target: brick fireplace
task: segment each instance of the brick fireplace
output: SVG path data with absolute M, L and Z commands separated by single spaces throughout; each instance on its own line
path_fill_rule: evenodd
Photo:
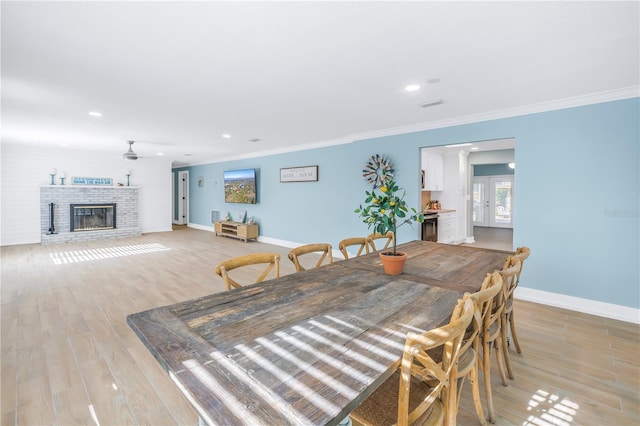
M 41 187 L 40 196 L 41 238 L 42 244 L 108 239 L 141 235 L 141 229 L 138 225 L 138 187 L 104 187 L 61 185 L 47 185 Z M 51 204 L 53 202 L 54 234 L 50 233 L 50 222 Z M 78 224 L 79 229 L 71 224 Z M 113 217 L 107 218 L 111 212 Z

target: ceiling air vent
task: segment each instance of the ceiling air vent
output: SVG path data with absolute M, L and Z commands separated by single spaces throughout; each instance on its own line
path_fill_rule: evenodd
M 438 98 L 439 99 L 434 99 L 424 102 L 426 103 L 419 104 L 419 106 L 425 108 L 425 107 L 429 107 L 441 104 L 443 103 L 442 99 Z

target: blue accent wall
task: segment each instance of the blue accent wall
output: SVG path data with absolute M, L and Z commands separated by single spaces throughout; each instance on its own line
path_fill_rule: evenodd
M 190 176 L 205 176 L 205 188 L 198 188 L 195 179 L 190 180 L 190 222 L 210 226 L 210 210 L 244 209 L 259 222 L 262 236 L 301 243 L 328 242 L 336 247 L 341 238 L 368 234 L 368 230 L 353 211 L 364 200 L 364 193 L 369 187 L 362 177 L 362 168 L 370 155 L 377 153 L 389 156 L 396 170 L 396 179 L 407 191 L 407 202 L 415 207 L 419 205 L 420 147 L 508 138 L 516 138 L 515 205 L 514 247 L 526 245 L 533 251 L 527 263 L 522 283 L 525 287 L 636 308 L 640 308 L 640 198 L 640 125 L 640 98 L 635 98 L 580 107 L 357 141 L 349 144 L 269 156 L 190 167 Z M 224 204 L 222 172 L 227 169 L 253 167 L 258 170 L 258 205 Z M 279 168 L 319 165 L 319 182 L 279 183 Z M 419 238 L 419 226 L 399 229 L 398 240 L 403 242 Z

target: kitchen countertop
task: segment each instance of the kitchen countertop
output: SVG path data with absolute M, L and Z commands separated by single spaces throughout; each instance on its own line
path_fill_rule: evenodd
M 454 212 L 457 210 L 453 209 L 442 209 L 438 210 L 430 209 L 426 209 L 428 210 L 423 210 L 423 213 L 426 214 L 432 214 L 447 213 Z

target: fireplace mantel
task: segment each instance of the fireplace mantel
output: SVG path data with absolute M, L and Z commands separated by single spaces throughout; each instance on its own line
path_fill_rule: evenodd
M 131 186 L 126 187 L 114 186 L 70 185 L 41 185 L 40 190 L 41 239 L 43 244 L 78 241 L 82 241 L 137 236 L 141 235 L 141 229 L 138 224 L 138 198 L 139 188 Z M 116 218 L 117 228 L 94 231 L 70 232 L 70 204 L 99 204 L 101 203 L 113 203 L 117 205 Z M 49 220 L 49 203 L 54 203 L 54 216 L 55 234 L 47 234 L 50 227 Z

